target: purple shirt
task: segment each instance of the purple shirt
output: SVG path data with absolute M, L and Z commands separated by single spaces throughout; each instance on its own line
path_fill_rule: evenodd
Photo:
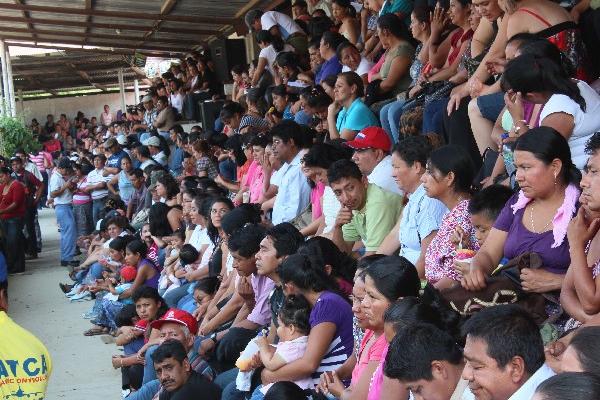
M 260 326 L 265 326 L 270 322 L 271 318 L 269 296 L 274 287 L 274 282 L 269 278 L 265 276 L 260 276 L 253 274 L 251 276 L 251 283 L 255 296 L 255 305 L 251 312 L 247 318 L 250 321 L 255 323 Z
M 323 80 L 329 76 L 334 75 L 338 75 L 342 70 L 342 66 L 337 56 L 335 54 L 333 57 L 323 63 L 320 69 L 315 78 L 315 83 L 320 84 L 322 80 Z
M 313 308 L 310 314 L 309 320 L 311 329 L 320 324 L 325 322 L 329 322 L 336 325 L 336 331 L 332 341 L 328 348 L 327 352 L 322 359 L 318 368 L 313 373 L 311 377 L 316 386 L 319 382 L 320 376 L 323 372 L 337 370 L 353 352 L 353 324 L 352 326 L 353 315 L 350 304 L 340 296 L 331 292 L 325 291 L 320 296 Z
M 504 257 L 511 259 L 528 252 L 534 252 L 540 255 L 542 259 L 544 269 L 550 272 L 560 274 L 565 274 L 570 264 L 569 244 L 567 238 L 564 239 L 561 245 L 555 248 L 551 248 L 554 241 L 552 230 L 541 233 L 534 233 L 530 231 L 523 225 L 522 220 L 526 208 L 522 208 L 514 214 L 511 206 L 517 202 L 518 197 L 518 193 L 510 198 L 498 217 L 493 228 L 509 233 L 504 245 Z

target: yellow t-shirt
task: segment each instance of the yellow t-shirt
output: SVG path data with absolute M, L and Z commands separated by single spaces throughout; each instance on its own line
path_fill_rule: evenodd
M 6 400 L 26 398 L 33 400 L 44 398 L 52 367 L 50 356 L 46 348 L 33 334 L 16 324 L 4 311 L 0 311 L 0 399 Z

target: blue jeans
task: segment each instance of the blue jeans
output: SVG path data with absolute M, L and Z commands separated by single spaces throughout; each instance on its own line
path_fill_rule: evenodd
M 260 389 L 261 389 L 263 385 L 260 385 L 255 389 L 250 398 L 250 400 L 263 400 L 265 396 L 261 391 Z
M 170 308 L 176 308 L 179 301 L 189 293 L 187 291 L 191 283 L 187 283 L 177 288 L 172 290 L 167 293 L 164 297 L 165 301 Z
M 61 229 L 60 236 L 60 257 L 61 261 L 72 261 L 76 251 L 76 239 L 77 229 L 72 205 L 68 204 L 59 204 L 55 206 L 57 222 Z
M 144 383 L 140 389 L 131 393 L 127 398 L 129 400 L 152 400 L 154 396 L 159 392 L 160 386 L 158 379 L 156 379 L 145 383 Z
M 100 218 L 100 214 L 105 207 L 106 196 L 102 198 L 93 200 L 92 216 L 93 220 L 94 230 L 95 226 Z
M 490 121 L 495 122 L 505 105 L 503 92 L 498 92 L 487 95 L 479 96 L 477 99 L 477 105 L 479 109 L 482 116 Z
M 400 134 L 399 128 L 399 124 L 400 118 L 402 114 L 405 102 L 404 100 L 398 100 L 387 104 L 383 106 L 380 112 L 380 119 L 383 129 L 387 132 L 390 137 L 392 144 L 398 143 Z
M 423 113 L 423 122 L 422 133 L 426 134 L 432 132 L 442 136 L 443 117 L 446 111 L 449 100 L 449 98 L 445 98 L 438 100 L 434 100 L 425 106 Z
M 151 356 L 155 352 L 159 345 L 155 345 L 148 348 L 145 353 L 145 360 L 143 380 L 143 385 L 153 380 L 157 380 L 156 372 L 154 368 L 154 363 Z
M 25 252 L 24 242 L 25 242 L 23 233 L 24 219 L 19 217 L 0 220 L 5 241 L 4 245 L 8 271 L 11 272 L 23 272 L 25 269 Z

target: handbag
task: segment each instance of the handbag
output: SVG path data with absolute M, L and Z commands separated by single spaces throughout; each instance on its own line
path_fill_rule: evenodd
M 135 215 L 130 224 L 136 231 L 141 229 L 142 228 L 144 224 L 148 223 L 149 219 L 149 214 L 150 208 L 144 208 Z
M 289 222 L 293 225 L 299 230 L 301 230 L 306 227 L 313 221 L 312 216 L 312 207 L 310 203 L 302 212 Z
M 451 307 L 463 316 L 469 316 L 482 309 L 502 304 L 518 304 L 528 311 L 539 325 L 549 320 L 546 311 L 547 302 L 559 304 L 558 299 L 554 293 L 546 293 L 542 294 L 525 292 L 522 288 L 520 277 L 521 271 L 526 268 L 533 269 L 540 269 L 544 263 L 538 253 L 528 252 L 510 260 L 505 264 L 496 269 L 486 280 L 487 287 L 479 291 L 467 291 L 461 285 L 441 291 L 442 296 L 449 302 Z

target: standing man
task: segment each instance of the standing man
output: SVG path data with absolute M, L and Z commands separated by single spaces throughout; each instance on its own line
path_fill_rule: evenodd
M 76 186 L 75 181 L 71 180 L 72 168 L 71 161 L 65 157 L 59 160 L 57 169 L 52 175 L 50 181 L 50 196 L 54 201 L 57 223 L 60 227 L 60 252 L 61 266 L 66 266 L 70 265 L 75 266 L 79 263 L 73 260 L 76 250 L 76 224 L 73 209 L 73 192 Z
M 110 109 L 109 105 L 104 105 L 103 110 L 100 117 L 101 120 L 101 124 L 108 127 L 112 124 L 113 120 L 113 116 L 111 112 L 110 113 Z
M 25 170 L 22 158 L 16 156 L 10 159 L 13 170 L 13 177 L 25 186 L 26 201 L 25 224 L 25 231 L 27 236 L 26 253 L 29 258 L 33 259 L 37 258 L 38 250 L 38 244 L 35 223 L 38 202 L 41 198 L 44 188 L 43 182 L 37 178 L 30 172 Z
M 33 174 L 43 185 L 41 193 L 39 197 L 36 197 L 36 202 L 37 206 L 34 212 L 34 224 L 37 241 L 37 253 L 41 252 L 42 248 L 42 242 L 41 231 L 38 219 L 38 211 L 45 203 L 47 199 L 48 176 L 47 172 L 44 177 L 45 168 L 44 161 L 40 167 L 30 159 L 30 157 L 23 149 L 15 150 L 15 156 L 21 158 L 25 170 Z M 52 166 L 52 162 L 50 161 L 47 165 Z
M 7 399 L 27 398 L 33 400 L 44 399 L 48 382 L 52 369 L 52 364 L 50 356 L 45 346 L 33 334 L 16 324 L 8 315 L 8 284 L 6 270 L 0 266 L 0 366 L 2 366 L 0 384 L 0 398 Z
M 283 163 L 278 173 L 278 192 L 273 206 L 272 223 L 276 225 L 282 222 L 289 222 L 297 216 L 308 206 L 310 199 L 310 188 L 304 175 L 301 168 L 301 159 L 303 155 L 302 149 L 304 142 L 302 128 L 295 121 L 286 120 L 273 127 L 271 131 L 273 147 L 273 155 Z
M 108 196 L 107 182 L 110 178 L 104 176 L 104 168 L 106 161 L 106 157 L 102 154 L 95 155 L 93 160 L 95 169 L 88 174 L 88 180 L 87 178 L 88 185 L 83 189 L 87 192 L 90 193 L 93 201 L 93 221 L 94 227 L 100 218 L 100 214 L 105 206 L 105 201 Z

